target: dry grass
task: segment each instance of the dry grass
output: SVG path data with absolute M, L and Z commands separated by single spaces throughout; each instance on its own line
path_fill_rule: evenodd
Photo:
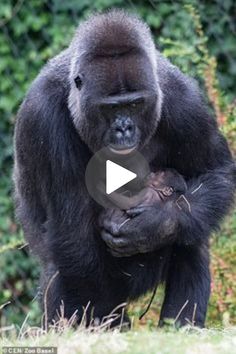
M 67 329 L 62 333 L 55 332 L 52 328 L 45 336 L 33 329 L 19 339 L 13 331 L 9 337 L 3 336 L 0 342 L 1 346 L 57 346 L 59 354 L 92 354 L 97 353 L 102 354 L 117 353 L 158 354 L 213 354 L 232 354 L 236 353 L 236 328 L 231 328 L 220 330 L 207 330 L 193 329 L 189 327 L 176 331 L 172 329 L 167 332 L 163 330 L 147 331 L 130 331 L 122 334 L 119 330 L 107 331 L 101 329 L 94 331 L 80 327 L 78 330 Z
M 58 354 L 94 354 L 125 353 L 129 354 L 133 353 L 142 354 L 146 353 L 151 354 L 227 354 L 236 354 L 236 327 L 230 327 L 223 329 L 199 329 L 193 326 L 194 320 L 187 326 L 178 330 L 174 326 L 175 321 L 166 328 L 162 329 L 155 328 L 151 330 L 146 327 L 139 327 L 138 331 L 133 328 L 130 331 L 122 332 L 121 327 L 111 330 L 110 326 L 112 322 L 116 317 L 117 308 L 99 324 L 93 322 L 90 327 L 85 328 L 86 312 L 86 307 L 84 313 L 84 317 L 82 323 L 75 329 L 73 325 L 76 319 L 76 313 L 69 319 L 64 318 L 64 305 L 62 302 L 59 315 L 59 320 L 46 329 L 42 327 L 30 327 L 27 323 L 27 317 L 18 331 L 14 326 L 0 328 L 0 346 L 27 346 L 58 347 Z M 125 303 L 120 306 L 124 307 Z

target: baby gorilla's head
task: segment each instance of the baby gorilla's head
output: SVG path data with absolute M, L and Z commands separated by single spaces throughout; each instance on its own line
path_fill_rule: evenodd
M 161 199 L 166 199 L 164 198 L 169 197 L 173 194 L 182 194 L 187 191 L 187 186 L 185 181 L 183 177 L 176 171 L 173 169 L 167 169 L 165 170 L 159 171 L 155 173 L 151 173 L 151 174 L 147 176 L 146 180 L 144 182 L 145 186 L 154 190 L 158 193 Z

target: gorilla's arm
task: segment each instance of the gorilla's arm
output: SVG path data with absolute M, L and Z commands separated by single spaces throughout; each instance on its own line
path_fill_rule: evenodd
M 51 61 L 42 71 L 31 87 L 18 113 L 15 135 L 15 170 L 14 174 L 15 184 L 16 214 L 22 225 L 31 249 L 38 255 L 45 265 L 52 262 L 60 265 L 61 273 L 80 274 L 88 272 L 92 266 L 97 267 L 97 246 L 94 237 L 93 219 L 94 215 L 91 200 L 88 196 L 84 181 L 84 175 L 87 162 L 91 156 L 80 139 L 73 125 L 67 105 L 68 90 L 66 64 L 68 60 L 65 52 Z M 86 247 L 81 247 L 81 244 L 86 244 Z
M 202 242 L 206 241 L 211 231 L 216 230 L 221 220 L 227 212 L 232 202 L 232 198 L 234 186 L 232 179 L 230 177 L 233 170 L 233 166 L 228 166 L 203 175 L 196 179 L 190 181 L 188 192 L 184 195 L 189 204 L 187 206 L 184 200 L 178 205 L 182 205 L 181 210 L 177 204 L 171 201 L 164 204 L 160 204 L 150 207 L 134 208 L 126 213 L 133 218 L 119 228 L 112 222 L 112 218 L 107 218 L 104 223 L 103 238 L 112 250 L 113 255 L 127 256 L 137 253 L 149 252 L 174 242 L 188 246 L 193 245 L 198 245 Z
M 171 73 L 163 79 L 162 88 L 164 95 L 162 117 L 155 140 L 162 142 L 165 147 L 168 163 L 167 167 L 173 168 L 186 177 L 188 189 L 181 201 L 178 205 L 170 201 L 165 204 L 146 208 L 135 208 L 130 210 L 130 216 L 134 217 L 119 229 L 108 217 L 104 222 L 104 228 L 102 232 L 102 237 L 111 249 L 113 254 L 117 256 L 128 256 L 136 253 L 152 251 L 161 247 L 175 243 L 185 245 L 199 245 L 206 242 L 210 233 L 218 228 L 220 222 L 226 214 L 232 204 L 234 194 L 236 169 L 226 142 L 219 132 L 214 119 L 209 115 L 199 92 L 195 85 L 181 73 L 173 67 Z M 156 145 L 158 159 L 158 142 Z

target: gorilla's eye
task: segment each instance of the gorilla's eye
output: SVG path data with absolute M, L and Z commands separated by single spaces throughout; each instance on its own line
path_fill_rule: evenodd
M 76 87 L 80 90 L 82 86 L 82 80 L 80 76 L 77 76 L 74 80 Z

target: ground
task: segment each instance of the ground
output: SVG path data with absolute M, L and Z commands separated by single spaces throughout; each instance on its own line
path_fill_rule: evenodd
M 232 327 L 227 329 L 221 330 L 206 329 L 202 330 L 186 328 L 178 331 L 172 330 L 154 330 L 150 331 L 144 330 L 139 332 L 132 330 L 123 334 L 118 331 L 106 332 L 99 330 L 95 333 L 91 333 L 84 330 L 71 331 L 67 330 L 61 335 L 53 333 L 43 336 L 36 336 L 25 339 L 21 339 L 20 336 L 25 334 L 23 330 L 17 340 L 13 338 L 0 340 L 0 346 L 54 346 L 58 347 L 58 354 L 111 354 L 115 353 L 130 354 L 200 354 L 232 354 L 236 353 L 236 328 Z

